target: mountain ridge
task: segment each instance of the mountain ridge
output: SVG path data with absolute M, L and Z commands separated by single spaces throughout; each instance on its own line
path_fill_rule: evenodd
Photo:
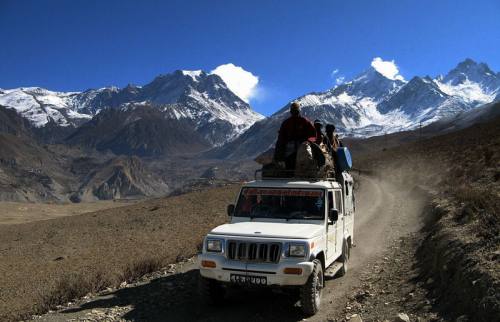
M 461 112 L 467 111 L 500 99 L 500 76 L 496 75 L 485 63 L 477 63 L 467 58 L 448 73 L 446 83 L 444 75 L 433 78 L 426 76 L 422 77 L 416 76 L 409 81 L 398 79 L 389 79 L 371 67 L 350 81 L 323 92 L 317 92 L 306 94 L 295 99 L 301 106 L 302 114 L 311 120 L 319 119 L 324 123 L 333 123 L 342 136 L 366 137 L 410 130 L 433 123 L 442 118 L 449 117 Z M 252 158 L 271 147 L 275 142 L 280 123 L 289 116 L 288 111 L 291 101 L 268 118 L 257 122 L 238 138 L 222 147 L 213 149 L 206 155 L 221 158 L 244 157 Z M 481 71 L 484 78 L 479 77 Z
M 126 104 L 148 103 L 164 113 L 167 117 L 178 120 L 183 119 L 192 121 L 195 130 L 214 146 L 220 145 L 232 139 L 243 132 L 256 121 L 264 117 L 252 110 L 250 106 L 230 90 L 220 76 L 203 72 L 195 73 L 188 71 L 177 70 L 172 73 L 160 75 L 144 86 L 128 85 L 124 88 L 110 87 L 101 88 L 96 90 L 92 89 L 81 92 L 56 92 L 38 87 L 24 87 L 8 90 L 4 89 L 0 90 L 0 105 L 16 110 L 20 115 L 29 120 L 33 127 L 42 128 L 52 124 L 64 128 L 75 129 L 91 119 L 103 110 L 121 107 Z M 217 133 L 219 129 L 224 129 L 224 134 Z

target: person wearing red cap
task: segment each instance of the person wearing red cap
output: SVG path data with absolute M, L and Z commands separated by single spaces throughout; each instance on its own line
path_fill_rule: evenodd
M 274 160 L 279 163 L 284 163 L 287 170 L 294 170 L 295 168 L 296 156 L 298 147 L 305 141 L 309 140 L 314 143 L 316 139 L 316 130 L 312 123 L 306 118 L 300 115 L 300 106 L 297 102 L 293 102 L 290 106 L 290 110 L 291 116 L 282 123 L 279 132 L 278 138 L 275 149 Z

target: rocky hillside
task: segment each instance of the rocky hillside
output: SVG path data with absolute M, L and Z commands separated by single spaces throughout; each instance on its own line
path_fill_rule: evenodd
M 33 140 L 4 133 L 0 133 L 0 200 L 11 201 L 66 202 L 73 202 L 116 199 L 141 198 L 152 196 L 165 195 L 170 192 L 169 188 L 162 178 L 158 178 L 139 158 L 118 157 L 108 154 L 87 154 L 77 149 L 71 149 L 63 146 L 53 147 L 38 146 Z
M 90 121 L 84 124 L 64 140 L 65 143 L 75 146 L 82 146 L 100 151 L 108 150 L 118 155 L 155 156 L 165 156 L 197 152 L 211 147 L 211 143 L 206 140 L 202 135 L 191 130 L 195 126 L 191 120 L 184 119 L 176 120 L 168 117 L 161 111 L 149 105 L 127 105 L 119 108 L 105 110 L 98 114 Z
M 135 198 L 167 194 L 169 189 L 162 179 L 155 176 L 143 162 L 137 158 L 117 157 L 111 153 L 86 151 L 72 148 L 62 145 L 41 145 L 33 138 L 36 134 L 36 130 L 27 121 L 12 110 L 0 107 L 0 200 L 23 201 L 57 201 L 68 202 L 91 201 L 96 199 Z
M 95 170 L 90 172 L 85 178 L 77 193 L 72 196 L 72 201 L 89 200 L 101 200 L 137 198 L 160 196 L 164 195 L 169 190 L 167 185 L 159 179 L 145 167 L 140 159 L 136 157 L 118 157 L 110 160 Z
M 30 126 L 29 122 L 25 119 L 20 117 L 14 110 L 8 109 L 0 105 L 0 133 L 6 133 L 11 134 L 17 136 L 29 136 Z

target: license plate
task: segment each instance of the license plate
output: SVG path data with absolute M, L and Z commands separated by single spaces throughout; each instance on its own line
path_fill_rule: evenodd
M 267 285 L 267 277 L 263 276 L 251 276 L 235 274 L 231 274 L 230 277 L 230 281 L 234 283 L 241 284 L 264 285 Z

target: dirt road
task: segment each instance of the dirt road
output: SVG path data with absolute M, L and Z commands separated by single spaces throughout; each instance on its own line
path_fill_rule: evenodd
M 220 307 L 207 307 L 199 303 L 196 291 L 196 282 L 198 273 L 191 263 L 176 266 L 176 272 L 163 272 L 148 281 L 134 284 L 85 301 L 79 305 L 63 309 L 38 318 L 37 320 L 50 321 L 85 320 L 122 320 L 173 321 L 297 321 L 304 318 L 294 296 L 264 290 L 245 292 L 233 289 L 227 296 L 226 304 Z M 422 224 L 420 219 L 426 196 L 413 186 L 398 187 L 375 178 L 363 176 L 360 180 L 360 188 L 357 195 L 357 204 L 355 224 L 355 247 L 352 251 L 349 270 L 346 276 L 327 280 L 320 312 L 307 321 L 335 321 L 341 319 L 347 300 L 347 295 L 362 283 L 360 278 L 365 269 L 383 256 L 388 256 L 398 239 L 418 231 Z M 398 265 L 394 263 L 387 265 Z

